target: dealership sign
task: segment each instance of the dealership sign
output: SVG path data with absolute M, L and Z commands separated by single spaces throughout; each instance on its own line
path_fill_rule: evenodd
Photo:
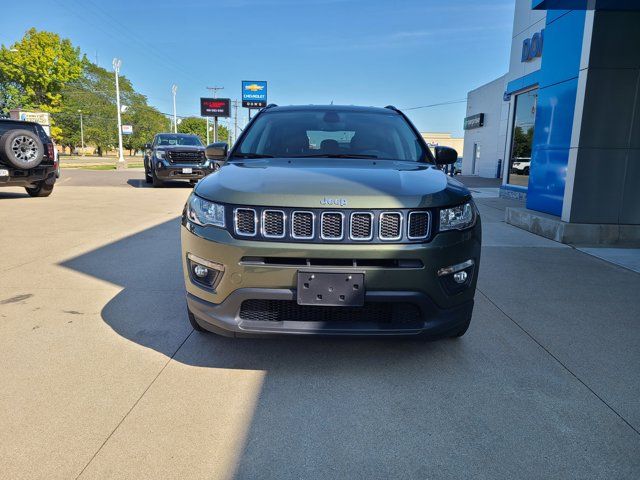
M 535 33 L 531 38 L 526 38 L 523 42 L 521 60 L 521 62 L 527 62 L 531 61 L 536 58 L 541 57 L 543 48 L 544 34 L 544 29 L 539 32 Z
M 230 117 L 230 99 L 226 98 L 200 98 L 201 116 L 208 117 Z
M 242 106 L 246 108 L 264 108 L 267 104 L 267 81 L 242 81 Z
M 50 135 L 50 117 L 49 113 L 45 112 L 35 112 L 23 111 L 18 109 L 10 110 L 10 119 L 32 122 L 40 124 L 44 129 L 47 134 Z
M 464 130 L 469 130 L 482 127 L 484 126 L 484 113 L 480 113 L 464 118 Z
M 122 134 L 128 135 L 132 135 L 133 133 L 133 129 L 132 125 L 122 125 Z

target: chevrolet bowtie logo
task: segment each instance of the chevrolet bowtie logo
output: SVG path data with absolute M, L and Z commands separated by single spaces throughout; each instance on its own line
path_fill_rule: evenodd
M 255 84 L 249 84 L 251 85 L 246 85 L 245 88 L 247 90 L 254 92 L 260 91 L 264 89 L 264 86 L 259 85 Z

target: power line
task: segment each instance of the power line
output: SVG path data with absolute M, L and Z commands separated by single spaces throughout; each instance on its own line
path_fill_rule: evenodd
M 421 106 L 420 106 L 405 108 L 401 108 L 401 110 L 406 111 L 428 108 L 439 106 L 463 103 L 467 102 L 467 98 L 463 99 L 453 100 Z

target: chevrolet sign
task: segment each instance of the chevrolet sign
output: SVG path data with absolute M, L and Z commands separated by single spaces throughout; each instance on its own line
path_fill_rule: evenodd
M 245 108 L 264 108 L 267 104 L 267 81 L 242 81 L 242 106 Z

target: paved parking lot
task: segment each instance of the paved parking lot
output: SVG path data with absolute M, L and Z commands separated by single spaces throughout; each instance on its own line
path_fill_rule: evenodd
M 484 227 L 483 256 L 473 322 L 467 335 L 458 341 L 307 339 L 229 339 L 193 332 L 186 318 L 179 249 L 179 216 L 191 187 L 146 189 L 141 171 L 64 171 L 62 180 L 50 198 L 29 198 L 19 189 L 0 189 L 0 366 L 0 460 L 3 478 L 369 478 L 563 478 L 638 479 L 640 474 L 640 274 L 507 225 L 502 221 L 505 200 L 479 197 Z

